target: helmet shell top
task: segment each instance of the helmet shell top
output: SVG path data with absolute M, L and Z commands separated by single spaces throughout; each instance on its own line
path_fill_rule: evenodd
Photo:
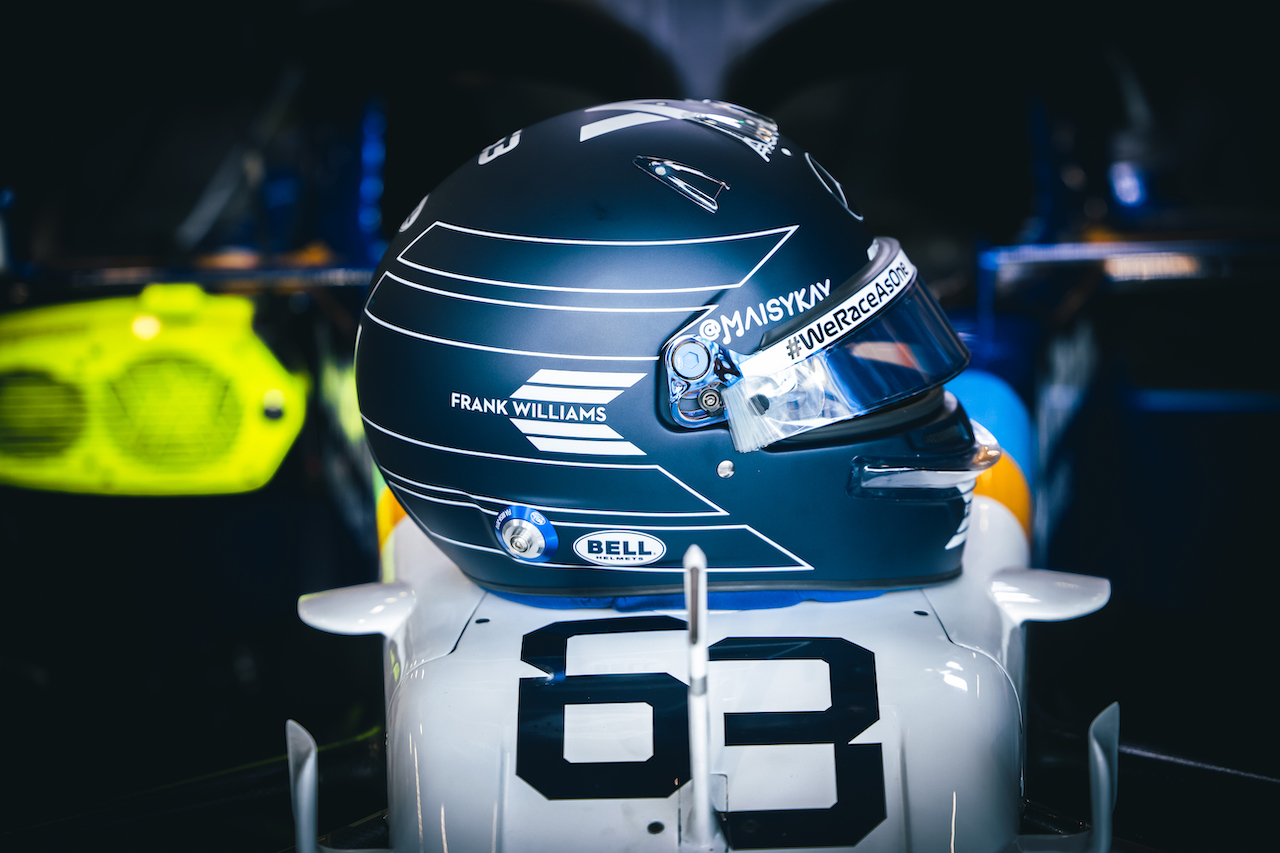
M 968 421 L 954 399 L 936 390 L 887 410 L 748 453 L 738 453 L 724 424 L 694 429 L 671 418 L 663 349 L 676 335 L 696 333 L 735 353 L 753 353 L 787 327 L 818 316 L 837 288 L 868 265 L 875 241 L 836 181 L 762 116 L 725 104 L 685 101 L 636 101 L 569 113 L 518 131 L 486 148 L 432 191 L 404 222 L 375 275 L 357 340 L 357 388 L 371 450 L 389 486 L 414 520 L 476 581 L 492 589 L 561 597 L 679 592 L 683 551 L 695 542 L 707 553 L 712 589 L 835 589 L 898 586 L 951 576 L 959 570 L 967 503 L 964 488 L 864 489 L 857 473 L 870 463 L 923 466 L 965 455 L 975 443 Z

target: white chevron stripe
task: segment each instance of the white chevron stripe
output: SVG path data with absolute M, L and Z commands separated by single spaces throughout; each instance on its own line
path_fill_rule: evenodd
M 446 346 L 511 355 L 566 359 L 582 361 L 603 361 L 656 362 L 659 356 L 651 355 L 623 356 L 619 355 L 590 355 L 532 351 L 489 346 L 425 334 L 393 324 L 375 315 L 366 306 L 364 313 L 369 319 L 390 330 L 408 337 Z M 360 332 L 361 326 L 357 331 L 357 343 Z
M 512 418 L 511 422 L 523 433 L 527 435 L 555 436 L 594 439 L 624 439 L 621 435 L 606 425 L 587 423 L 574 423 L 558 421 L 533 420 Z
M 641 373 L 621 373 L 590 371 L 579 371 L 548 369 L 540 369 L 527 381 L 548 385 L 562 385 L 588 387 L 598 387 L 629 388 L 647 374 Z
M 539 504 L 529 504 L 531 508 L 550 514 L 596 515 L 638 517 L 671 518 L 725 516 L 729 513 L 708 500 L 658 466 L 617 463 L 590 463 L 526 459 L 534 464 L 549 464 L 566 467 L 624 470 L 631 472 L 652 472 L 666 477 L 675 484 L 709 507 L 708 511 L 694 512 L 670 511 L 666 512 L 596 509 Z M 384 468 L 384 473 L 395 479 L 416 487 L 468 499 L 471 505 L 488 514 L 496 516 L 499 509 L 482 507 L 481 502 L 501 507 L 519 502 L 515 498 L 483 495 L 418 481 Z
M 406 279 L 386 270 L 379 282 L 389 279 L 410 288 L 445 298 L 535 310 L 549 310 L 571 312 L 600 313 L 688 313 L 703 310 L 705 305 L 666 307 L 617 307 L 562 305 L 543 303 L 533 303 L 484 297 L 436 288 Z
M 628 441 L 580 440 L 574 439 L 545 437 L 529 435 L 528 440 L 541 451 L 603 456 L 645 455 L 643 451 Z
M 667 120 L 666 116 L 656 115 L 636 112 L 597 121 L 580 127 L 580 142 L 584 142 L 595 137 L 634 126 L 659 121 Z
M 397 260 L 406 266 L 448 278 L 506 287 L 538 290 L 614 294 L 646 293 L 687 293 L 740 288 L 759 270 L 798 229 L 798 225 L 784 226 L 757 232 L 671 240 L 616 241 L 543 237 L 484 231 L 437 221 L 430 226 L 397 256 Z M 505 281 L 467 275 L 427 266 L 407 260 L 406 254 L 416 243 L 437 227 L 461 233 L 498 240 L 552 245 L 618 247 L 661 247 L 710 244 L 777 235 L 778 241 L 740 281 L 730 284 L 715 282 L 683 287 L 630 289 L 626 288 L 605 288 L 573 287 Z
M 620 395 L 626 389 L 616 390 L 589 388 L 570 388 L 553 386 L 523 385 L 511 395 L 513 399 L 588 404 L 607 404 Z

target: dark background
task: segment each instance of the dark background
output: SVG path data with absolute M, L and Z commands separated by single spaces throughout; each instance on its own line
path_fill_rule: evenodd
M 1275 57 L 1266 26 L 1230 3 L 1180 15 L 1165 7 L 1072 6 L 999 15 L 830 2 L 731 56 L 720 92 L 683 91 L 679 70 L 652 41 L 588 3 L 228 2 L 213 4 L 42 4 L 7 10 L 1 35 L 0 177 L 11 264 L 4 278 L 4 310 L 63 297 L 74 270 L 138 263 L 180 267 L 231 242 L 273 257 L 325 236 L 341 264 L 371 266 L 367 249 L 327 206 L 342 170 L 333 159 L 373 104 L 386 115 L 383 234 L 462 160 L 515 129 L 569 109 L 632 97 L 722 97 L 767 114 L 838 177 L 878 231 L 898 237 L 956 318 L 972 316 L 979 253 L 990 246 L 1106 238 L 1246 240 L 1272 247 L 1280 230 Z M 0 563 L 3 573 L 0 832 L 19 842 L 168 848 L 182 831 L 185 845 L 276 851 L 293 843 L 282 761 L 284 719 L 299 718 L 335 756 L 322 793 L 321 828 L 340 826 L 381 808 L 377 766 L 382 716 L 378 640 L 327 636 L 303 627 L 294 614 L 297 594 L 375 578 L 370 544 L 344 523 L 322 471 L 323 418 L 313 417 L 271 485 L 251 495 L 193 498 L 106 498 L 0 489 Z M 1029 797 L 1051 813 L 1087 820 L 1083 733 L 1091 717 L 1116 698 L 1123 706 L 1118 834 L 1161 850 L 1263 845 L 1280 788 L 1280 746 L 1270 702 L 1271 604 L 1280 592 L 1271 540 L 1277 503 L 1275 307 L 1278 255 L 1238 288 L 1164 296 L 1093 295 L 1088 304 L 1100 344 L 1097 380 L 1070 436 L 1074 493 L 1051 544 L 1041 543 L 1044 567 L 1111 577 L 1113 603 L 1082 621 L 1031 628 Z M 286 223 L 251 210 L 256 229 L 215 228 L 193 251 L 175 245 L 172 231 L 290 69 L 302 75 L 286 126 L 265 148 L 267 165 L 302 189 Z M 1127 404 L 1133 387 L 1221 387 L 1271 394 L 1261 411 L 1151 413 Z M 1107 168 L 1126 157 L 1148 169 L 1151 204 L 1127 212 L 1108 193 Z M 1027 375 L 1062 318 L 1022 311 L 1016 299 L 1000 303 L 1007 316 L 1034 324 L 1023 359 Z M 1125 103 L 1125 79 L 1140 85 L 1150 120 Z M 1188 299 L 1217 306 L 1187 318 Z M 769 4 L 720 4 L 743 15 Z M 1204 372 L 1206 360 L 1248 369 Z M 1034 409 L 1034 382 L 1018 387 Z M 314 358 L 302 334 L 296 357 Z

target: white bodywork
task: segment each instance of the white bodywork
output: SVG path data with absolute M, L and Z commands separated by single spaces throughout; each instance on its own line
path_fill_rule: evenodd
M 1104 606 L 1110 587 L 1104 579 L 1025 569 L 1029 551 L 1019 523 L 1003 505 L 981 496 L 974 498 L 963 575 L 950 582 L 846 603 L 807 602 L 779 609 L 709 612 L 710 777 L 703 787 L 721 818 L 707 849 L 780 849 L 822 848 L 861 851 L 985 851 L 1081 848 L 1088 838 L 1018 838 L 1023 751 L 1023 622 L 1073 619 Z M 383 582 L 303 597 L 298 612 L 309 625 L 337 633 L 385 634 L 390 838 L 395 851 L 672 851 L 694 849 L 681 830 L 688 825 L 687 783 L 672 778 L 665 796 L 607 796 L 637 765 L 688 766 L 671 748 L 670 725 L 678 710 L 644 701 L 643 684 L 689 681 L 684 611 L 621 613 L 611 610 L 535 608 L 490 595 L 467 579 L 409 519 L 395 528 L 383 552 Z M 521 659 L 527 636 L 565 635 L 563 669 L 552 673 Z M 772 723 L 801 736 L 756 736 L 753 744 L 725 746 L 727 718 L 734 713 L 770 732 Z M 561 698 L 563 715 L 536 716 L 521 692 Z M 315 843 L 299 812 L 310 795 L 294 781 L 300 851 Z M 739 659 L 717 659 L 716 644 L 727 639 Z M 813 817 L 834 806 L 839 810 L 821 829 Z M 1103 753 L 1101 769 L 1114 798 L 1114 763 L 1108 773 Z M 787 645 L 834 654 L 785 653 Z M 846 742 L 839 735 L 873 720 Z M 838 781 L 837 752 L 846 770 Z M 722 832 L 728 821 L 733 847 Z

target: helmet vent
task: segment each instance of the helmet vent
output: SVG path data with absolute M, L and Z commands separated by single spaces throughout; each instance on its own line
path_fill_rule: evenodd
M 844 192 L 842 185 L 810 154 L 806 152 L 805 158 L 814 174 L 832 196 L 852 215 L 860 221 L 864 218 L 852 208 Z
M 930 445 L 936 445 L 948 443 L 962 437 L 958 425 L 952 424 L 946 428 L 928 433 L 923 438 L 924 443 Z
M 0 453 L 21 458 L 44 458 L 62 454 L 80 437 L 86 418 L 86 408 L 82 393 L 76 386 L 55 380 L 48 372 L 16 371 L 0 375 Z
M 638 168 L 674 189 L 682 195 L 713 214 L 718 210 L 718 197 L 722 191 L 730 189 L 727 182 L 717 179 L 702 171 L 670 159 L 639 155 L 633 161 Z M 688 182 L 685 177 L 693 178 L 705 183 L 708 192 Z
M 954 444 L 969 444 L 972 440 L 972 436 L 963 423 L 956 421 L 947 424 L 938 429 L 926 432 L 917 439 L 919 446 L 932 449 L 939 448 Z
M 234 442 L 242 421 L 242 406 L 227 378 L 204 362 L 181 357 L 163 357 L 133 362 L 119 377 L 107 383 L 104 416 L 108 432 L 121 451 L 140 462 L 161 468 L 183 468 L 208 464 L 225 455 Z

